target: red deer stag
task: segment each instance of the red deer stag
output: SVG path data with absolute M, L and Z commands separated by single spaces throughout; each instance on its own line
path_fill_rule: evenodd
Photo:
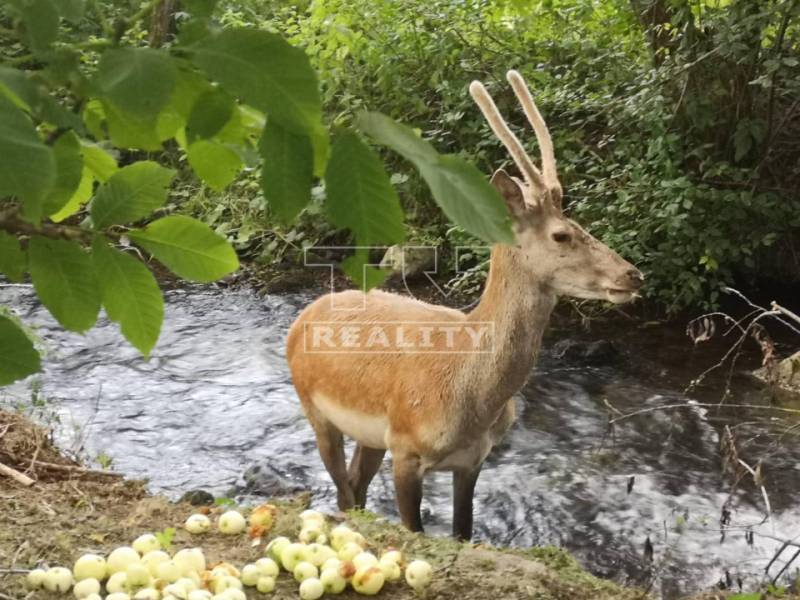
M 552 141 L 547 128 L 520 74 L 510 70 L 507 77 L 536 135 L 542 153 L 542 170 L 538 169 L 503 119 L 482 83 L 474 81 L 469 91 L 524 177 L 520 179 L 498 169 L 491 180 L 505 200 L 514 222 L 517 245 L 495 244 L 492 249 L 489 275 L 482 297 L 474 309 L 467 313 L 382 291 L 345 291 L 320 297 L 302 312 L 288 332 L 287 355 L 294 383 L 304 411 L 315 431 L 320 455 L 337 488 L 339 509 L 365 505 L 368 486 L 381 465 L 386 449 L 391 451 L 397 505 L 403 524 L 415 532 L 423 529 L 420 511 L 423 475 L 432 470 L 453 471 L 453 535 L 468 540 L 472 535 L 474 488 L 484 459 L 516 418 L 512 395 L 523 386 L 535 362 L 545 328 L 559 296 L 607 300 L 617 304 L 631 300 L 643 283 L 642 273 L 561 213 L 562 189 L 558 181 Z M 345 461 L 344 434 L 357 442 L 349 468 Z

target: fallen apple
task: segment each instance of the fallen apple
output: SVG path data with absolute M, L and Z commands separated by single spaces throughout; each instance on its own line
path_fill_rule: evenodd
M 46 575 L 46 571 L 42 569 L 34 569 L 27 574 L 26 579 L 26 584 L 29 589 L 33 590 L 42 589 Z
M 151 582 L 151 576 L 149 571 L 143 563 L 139 562 L 135 562 L 130 564 L 126 569 L 127 583 L 129 587 L 134 588 L 148 587 Z
M 404 564 L 404 558 L 402 552 L 398 550 L 393 549 L 389 549 L 383 553 L 380 557 L 380 561 L 391 561 L 401 566 Z
M 279 566 L 273 559 L 269 558 L 261 558 L 256 561 L 255 565 L 259 571 L 261 577 L 277 577 L 279 573 Z
M 408 584 L 416 591 L 421 591 L 431 584 L 433 573 L 431 565 L 427 562 L 422 560 L 414 560 L 406 566 L 405 577 Z
M 205 556 L 201 548 L 187 548 L 177 552 L 172 559 L 180 569 L 182 575 L 190 573 L 201 573 L 206 570 L 206 561 Z
M 202 534 L 207 532 L 210 530 L 211 524 L 210 519 L 205 515 L 197 513 L 189 516 L 184 523 L 184 527 L 190 534 Z
M 69 591 L 73 583 L 72 571 L 63 567 L 54 567 L 47 570 L 43 582 L 44 589 L 53 592 L 65 592 Z
M 132 545 L 133 549 L 141 555 L 143 555 L 149 552 L 159 550 L 161 549 L 161 545 L 155 535 L 151 534 L 144 534 L 135 539 Z
M 371 566 L 357 571 L 352 577 L 351 584 L 356 592 L 363 595 L 376 595 L 383 587 L 385 580 L 381 569 L 375 566 Z
M 133 597 L 133 600 L 160 600 L 161 594 L 158 590 L 154 588 L 148 587 L 149 588 L 144 588 L 136 592 Z
M 299 593 L 301 600 L 318 600 L 324 593 L 324 587 L 320 580 L 316 578 L 309 578 L 301 582 L 299 589 Z
M 90 595 L 91 594 L 99 594 L 101 587 L 100 581 L 93 578 L 86 578 L 76 583 L 73 587 L 73 593 L 77 600 L 81 600 Z
M 263 531 L 268 531 L 272 526 L 278 511 L 277 507 L 271 504 L 262 504 L 253 509 L 249 517 L 249 522 L 251 526 L 259 527 L 263 528 Z
M 334 557 L 327 559 L 321 566 L 321 571 L 333 569 L 338 570 L 343 563 L 338 557 L 334 556 Z
M 221 515 L 218 522 L 218 528 L 221 533 L 228 535 L 233 535 L 241 533 L 245 530 L 246 526 L 245 518 L 238 511 L 230 510 Z
M 141 560 L 142 563 L 148 570 L 153 578 L 158 577 L 157 569 L 159 564 L 170 560 L 170 557 L 165 551 L 156 551 L 150 552 L 144 555 Z
M 156 567 L 157 578 L 167 583 L 173 583 L 181 577 L 182 573 L 181 569 L 174 560 L 168 558 L 168 560 L 158 563 Z
M 103 557 L 95 554 L 85 554 L 77 559 L 73 567 L 73 574 L 76 581 L 92 578 L 102 581 L 108 576 L 108 569 L 106 561 Z
M 118 572 L 111 575 L 106 583 L 106 592 L 111 593 L 125 592 L 128 590 L 127 577 L 126 572 Z
M 307 547 L 305 544 L 297 543 L 290 543 L 284 547 L 281 553 L 281 563 L 285 570 L 289 572 L 293 572 L 298 563 L 305 561 L 308 562 L 309 558 Z
M 262 576 L 264 577 L 260 577 L 257 583 L 256 588 L 260 593 L 270 593 L 274 591 L 275 587 L 275 578 L 266 576 Z
M 281 565 L 281 555 L 283 551 L 288 545 L 292 543 L 290 539 L 283 536 L 279 536 L 269 542 L 265 550 L 265 554 L 271 558 L 279 565 Z
M 358 554 L 351 559 L 357 570 L 366 569 L 366 568 L 375 566 L 378 564 L 378 560 L 376 556 L 370 552 L 364 551 Z
M 294 577 L 297 582 L 302 582 L 310 578 L 317 578 L 319 574 L 317 567 L 310 562 L 306 561 L 300 561 L 295 567 L 292 572 Z
M 112 574 L 125 571 L 130 564 L 141 562 L 141 557 L 137 551 L 131 547 L 124 546 L 117 548 L 110 553 L 106 561 L 108 569 L 108 573 Z
M 402 571 L 399 564 L 391 560 L 382 559 L 378 562 L 378 566 L 383 573 L 385 580 L 389 582 L 398 581 L 402 575 Z
M 212 596 L 211 592 L 207 590 L 202 589 L 198 589 L 190 592 L 188 596 L 187 600 L 211 600 Z
M 346 588 L 347 580 L 343 577 L 338 568 L 332 568 L 330 569 L 323 569 L 323 570 L 320 576 L 320 581 L 322 584 L 326 593 L 335 594 L 339 594 Z
M 252 587 L 256 586 L 258 579 L 262 576 L 259 568 L 254 564 L 246 564 L 241 570 L 241 580 L 244 586 Z
M 129 594 L 122 592 L 113 592 L 106 596 L 105 600 L 130 600 Z
M 330 543 L 332 548 L 337 551 L 341 549 L 345 544 L 355 541 L 355 532 L 347 526 L 340 525 L 330 530 Z
M 319 567 L 326 561 L 337 556 L 335 551 L 334 551 L 328 546 L 318 543 L 312 543 L 308 545 L 309 561 L 316 566 Z
M 338 558 L 343 561 L 352 561 L 354 557 L 363 552 L 364 551 L 363 547 L 355 542 L 347 542 L 343 547 L 339 549 L 338 554 Z

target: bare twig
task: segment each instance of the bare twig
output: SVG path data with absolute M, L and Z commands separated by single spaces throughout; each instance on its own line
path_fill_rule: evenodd
M 0 462 L 0 474 L 4 475 L 13 479 L 22 485 L 28 487 L 32 486 L 35 482 L 35 480 L 4 464 Z
M 668 404 L 640 409 L 630 413 L 626 413 L 609 420 L 610 425 L 620 421 L 644 414 L 664 410 L 678 409 L 709 408 L 732 408 L 753 409 L 782 412 L 788 414 L 793 414 L 800 415 L 800 409 L 795 409 L 765 405 L 743 404 L 737 404 L 725 405 L 706 403 L 700 403 L 692 401 L 688 401 L 683 403 Z M 620 412 L 617 408 L 613 410 Z

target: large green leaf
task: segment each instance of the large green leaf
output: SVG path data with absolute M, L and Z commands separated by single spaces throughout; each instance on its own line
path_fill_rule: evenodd
M 97 145 L 82 141 L 81 150 L 84 160 L 84 164 L 98 181 L 103 182 L 107 181 L 118 169 L 117 162 L 114 157 Z
M 304 51 L 289 44 L 279 35 L 261 30 L 240 28 L 224 30 L 217 35 L 203 40 L 191 48 L 194 62 L 213 79 L 221 83 L 226 90 L 236 95 L 252 106 L 267 113 L 284 127 L 297 133 L 311 133 L 321 127 L 321 103 L 316 75 Z
M 0 95 L 0 172 L 0 196 L 16 196 L 23 200 L 26 217 L 33 221 L 38 221 L 41 217 L 41 203 L 55 181 L 56 167 L 52 150 L 41 141 L 33 125 L 25 113 L 4 96 Z
M 15 282 L 19 282 L 23 280 L 26 267 L 26 256 L 22 249 L 16 236 L 10 234 L 4 231 L 0 230 L 0 272 L 9 280 Z
M 35 289 L 42 303 L 65 329 L 81 332 L 88 330 L 95 324 L 100 306 L 100 295 L 91 258 L 79 245 L 73 242 L 34 236 L 30 241 L 28 250 L 29 258 L 29 268 Z
M 239 263 L 235 251 L 225 239 L 211 230 L 207 225 L 189 217 L 177 215 L 163 218 L 155 221 L 142 230 L 131 231 L 128 236 L 181 278 L 202 282 L 214 281 L 238 269 Z
M 62 221 L 77 212 L 92 196 L 94 184 L 94 177 L 92 173 L 88 168 L 84 167 L 82 171 L 81 179 L 77 189 L 60 210 L 50 215 L 52 221 L 57 223 Z
M 98 236 L 92 245 L 92 255 L 102 295 L 102 303 L 109 318 L 120 324 L 121 330 L 126 339 L 147 357 L 158 339 L 163 319 L 164 310 L 162 294 L 156 281 L 152 274 L 142 262 L 130 255 L 110 247 L 102 237 Z
M 129 47 L 106 50 L 101 57 L 94 83 L 99 92 L 121 110 L 135 117 L 154 119 L 160 110 L 166 105 L 175 86 L 177 69 L 174 62 L 166 52 L 147 48 L 135 48 Z
M 404 237 L 403 212 L 396 194 L 378 156 L 353 133 L 345 132 L 335 137 L 325 176 L 327 197 L 326 205 L 332 224 L 349 229 L 353 232 L 359 245 L 392 244 L 400 242 Z
M 416 136 L 410 129 L 379 113 L 364 113 L 358 117 L 358 127 L 376 141 L 393 149 L 415 165 L 428 185 L 436 202 L 450 219 L 467 231 L 489 243 L 514 244 L 514 235 L 508 210 L 499 193 L 476 168 L 465 160 L 455 155 L 439 155 L 429 143 Z
M 59 14 L 54 0 L 13 0 L 13 4 L 17 6 L 21 17 L 24 23 L 25 41 L 32 50 L 37 53 L 46 51 L 57 37 L 59 21 Z
M 161 139 L 158 129 L 158 120 L 156 116 L 139 117 L 127 112 L 123 111 L 110 102 L 106 101 L 102 103 L 110 138 L 115 146 L 123 148 L 137 149 L 151 151 L 161 150 Z
M 81 119 L 75 114 L 65 108 L 51 96 L 46 86 L 42 84 L 41 79 L 34 79 L 32 75 L 21 70 L 8 67 L 0 67 L 0 94 L 6 96 L 17 106 L 30 113 L 38 120 L 45 121 L 58 126 L 83 131 L 83 125 Z
M 41 367 L 40 357 L 32 342 L 22 329 L 11 319 L 0 314 L 0 385 L 6 385 L 39 371 Z
M 235 101 L 223 90 L 216 88 L 201 94 L 196 100 L 189 115 L 186 125 L 186 132 L 187 138 L 190 143 L 197 139 L 207 139 L 212 137 L 220 131 L 230 119 L 235 109 Z
M 152 161 L 139 161 L 117 171 L 103 184 L 98 189 L 91 206 L 91 216 L 95 228 L 104 228 L 110 225 L 131 223 L 149 215 L 155 209 L 163 206 L 167 198 L 169 187 L 176 171 L 161 166 Z
M 354 254 L 343 261 L 341 265 L 342 270 L 358 285 L 361 290 L 366 291 L 382 284 L 391 273 L 391 269 L 380 268 L 370 264 L 368 248 L 358 248 Z
M 42 210 L 44 215 L 49 215 L 57 212 L 68 203 L 78 189 L 82 178 L 83 162 L 80 143 L 74 132 L 68 131 L 61 135 L 52 147 L 56 163 L 56 179 L 53 187 L 42 203 Z
M 190 145 L 187 151 L 187 158 L 190 165 L 199 177 L 215 191 L 221 191 L 234 180 L 243 166 L 242 161 L 238 153 L 224 144 L 210 140 L 198 140 Z
M 263 194 L 273 212 L 285 224 L 290 223 L 310 200 L 314 166 L 313 149 L 309 136 L 295 134 L 286 130 L 276 123 L 270 120 L 265 128 L 259 144 L 259 148 L 263 161 L 261 180 Z

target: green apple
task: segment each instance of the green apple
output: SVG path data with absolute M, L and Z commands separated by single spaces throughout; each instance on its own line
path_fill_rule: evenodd
M 318 543 L 312 543 L 308 545 L 308 549 L 311 563 L 318 567 L 320 567 L 326 560 L 337 557 L 336 552 L 334 551 L 328 546 Z
M 324 587 L 320 580 L 316 578 L 310 578 L 303 581 L 302 582 L 299 589 L 299 593 L 301 600 L 318 600 L 324 593 Z
M 380 561 L 389 561 L 397 563 L 401 568 L 404 563 L 404 558 L 402 552 L 398 550 L 394 549 L 387 549 L 380 557 Z
M 130 600 L 129 594 L 122 592 L 115 592 L 107 595 L 105 600 Z
M 184 523 L 184 527 L 190 534 L 202 534 L 208 532 L 211 527 L 210 519 L 205 515 L 197 513 L 189 516 Z
M 208 590 L 200 589 L 189 592 L 187 600 L 211 600 L 212 594 Z
M 263 576 L 259 578 L 257 583 L 256 588 L 259 592 L 264 594 L 273 592 L 275 588 L 275 578 L 267 576 Z
M 175 561 L 171 559 L 157 563 L 156 570 L 157 578 L 167 583 L 173 583 L 179 579 L 183 574 L 181 569 Z
M 261 577 L 277 577 L 279 573 L 279 566 L 272 558 L 261 558 L 256 561 L 255 565 L 259 571 Z
M 102 581 L 108 576 L 108 567 L 104 558 L 95 554 L 85 554 L 77 559 L 73 567 L 73 574 L 76 581 L 90 578 Z
M 284 547 L 281 553 L 281 563 L 287 572 L 293 572 L 298 563 L 305 561 L 308 563 L 310 556 L 306 545 L 301 543 L 290 543 Z
M 161 594 L 158 589 L 148 587 L 140 590 L 134 595 L 133 600 L 160 600 Z
M 118 572 L 111 575 L 106 583 L 106 591 L 109 593 L 115 593 L 126 592 L 129 588 L 127 581 L 127 576 L 126 572 Z
M 433 573 L 431 565 L 427 562 L 422 560 L 414 560 L 406 567 L 405 578 L 408 584 L 416 591 L 421 591 L 431 584 Z
M 329 569 L 323 569 L 320 579 L 326 593 L 335 594 L 339 594 L 346 588 L 347 580 L 343 577 L 338 568 L 333 568 Z
M 149 571 L 152 577 L 158 577 L 157 569 L 158 565 L 162 563 L 170 560 L 170 556 L 165 552 L 160 550 L 147 553 L 142 557 L 141 561 Z
M 46 575 L 46 571 L 42 569 L 34 569 L 27 574 L 26 579 L 26 585 L 30 590 L 42 589 Z
M 159 550 L 161 549 L 161 545 L 155 535 L 151 534 L 143 534 L 133 541 L 132 548 L 137 551 L 139 555 L 143 555 L 149 552 Z
M 317 578 L 319 574 L 317 567 L 310 562 L 302 561 L 297 564 L 293 570 L 293 575 L 296 581 L 302 582 L 310 578 Z
M 352 561 L 354 558 L 356 556 L 364 551 L 363 547 L 355 542 L 348 542 L 338 550 L 338 558 L 343 561 Z
M 76 599 L 81 600 L 92 594 L 99 594 L 101 587 L 100 581 L 93 578 L 86 578 L 74 584 L 73 593 Z
M 376 595 L 383 587 L 385 580 L 381 569 L 375 566 L 357 570 L 351 579 L 351 584 L 356 592 L 363 595 Z
M 130 563 L 126 570 L 127 583 L 130 588 L 135 588 L 148 587 L 151 581 L 150 573 L 144 564 L 140 562 Z
M 108 573 L 112 574 L 125 571 L 130 564 L 141 562 L 141 558 L 138 552 L 133 547 L 119 547 L 112 551 L 107 560 Z
M 265 554 L 271 558 L 279 565 L 281 565 L 281 555 L 286 546 L 292 543 L 290 539 L 281 535 L 270 541 L 265 550 Z
M 391 560 L 382 559 L 378 562 L 378 566 L 384 574 L 384 577 L 387 582 L 391 582 L 398 581 L 402 575 L 402 571 L 399 564 Z
M 230 510 L 221 515 L 218 522 L 218 528 L 221 533 L 228 535 L 233 535 L 241 533 L 246 529 L 246 521 L 242 514 L 234 510 Z
M 357 570 L 365 569 L 369 567 L 375 566 L 378 564 L 378 560 L 376 556 L 370 552 L 364 551 L 358 554 L 351 559 Z
M 72 571 L 63 567 L 54 567 L 47 570 L 44 577 L 43 582 L 44 589 L 53 592 L 59 592 L 63 593 L 69 591 L 73 583 Z
M 355 532 L 346 526 L 340 525 L 330 530 L 330 540 L 331 546 L 334 550 L 338 551 L 347 543 L 355 541 Z
M 174 555 L 173 560 L 179 568 L 182 575 L 190 573 L 201 573 L 206 570 L 206 561 L 205 556 L 201 548 L 187 548 L 179 551 Z

